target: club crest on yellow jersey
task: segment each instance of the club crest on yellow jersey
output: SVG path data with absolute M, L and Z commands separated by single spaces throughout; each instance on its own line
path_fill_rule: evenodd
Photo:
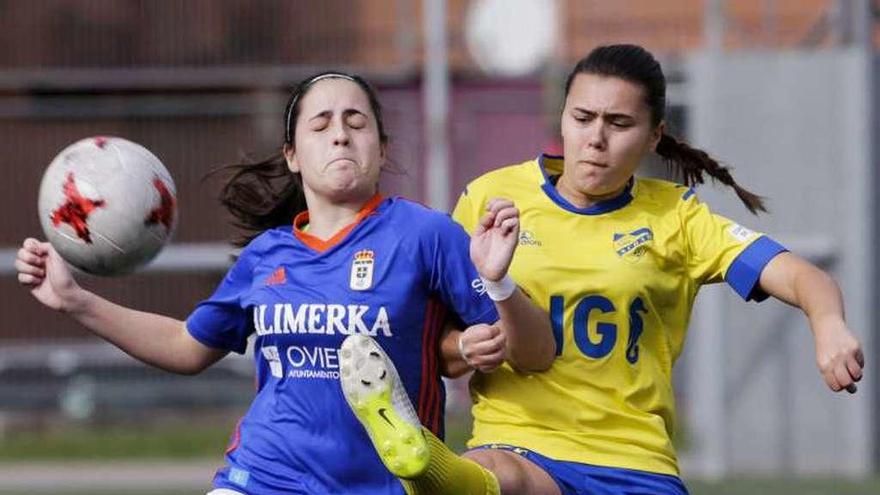
M 645 227 L 626 233 L 613 233 L 613 243 L 616 254 L 625 260 L 635 262 L 642 258 L 653 239 L 653 233 L 649 228 Z

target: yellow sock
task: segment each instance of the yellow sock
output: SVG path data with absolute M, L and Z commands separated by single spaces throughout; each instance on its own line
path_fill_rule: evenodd
M 427 469 L 415 478 L 409 479 L 400 479 L 408 495 L 500 495 L 500 489 L 494 474 L 472 460 L 458 456 L 427 429 L 423 429 L 430 453 L 430 459 Z

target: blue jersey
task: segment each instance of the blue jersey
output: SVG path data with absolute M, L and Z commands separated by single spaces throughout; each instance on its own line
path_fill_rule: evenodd
M 253 494 L 403 494 L 401 484 L 382 464 L 364 430 L 349 408 L 339 387 L 337 350 L 345 336 L 358 332 L 374 337 L 393 360 L 423 424 L 442 436 L 445 395 L 439 371 L 439 336 L 448 307 L 466 324 L 493 323 L 499 318 L 493 303 L 474 289 L 478 275 L 469 258 L 467 233 L 446 215 L 400 198 L 382 200 L 378 195 L 367 204 L 353 224 L 325 242 L 299 230 L 297 226 L 308 219 L 300 215 L 293 225 L 265 231 L 245 248 L 214 294 L 196 308 L 186 323 L 192 336 L 207 346 L 243 353 L 253 332 L 258 391 L 252 405 L 239 424 L 227 456 L 228 466 L 217 473 L 214 485 Z

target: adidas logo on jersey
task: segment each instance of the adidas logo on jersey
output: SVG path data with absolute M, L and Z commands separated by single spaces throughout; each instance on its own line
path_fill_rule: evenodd
M 286 273 L 283 267 L 279 267 L 269 276 L 265 280 L 264 285 L 270 286 L 273 285 L 280 285 L 286 283 Z

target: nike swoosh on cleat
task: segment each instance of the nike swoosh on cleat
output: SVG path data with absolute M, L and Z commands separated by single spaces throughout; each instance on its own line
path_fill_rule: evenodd
M 387 408 L 380 408 L 379 410 L 378 408 L 378 413 L 391 427 L 396 429 L 395 425 L 394 424 L 386 415 Z

